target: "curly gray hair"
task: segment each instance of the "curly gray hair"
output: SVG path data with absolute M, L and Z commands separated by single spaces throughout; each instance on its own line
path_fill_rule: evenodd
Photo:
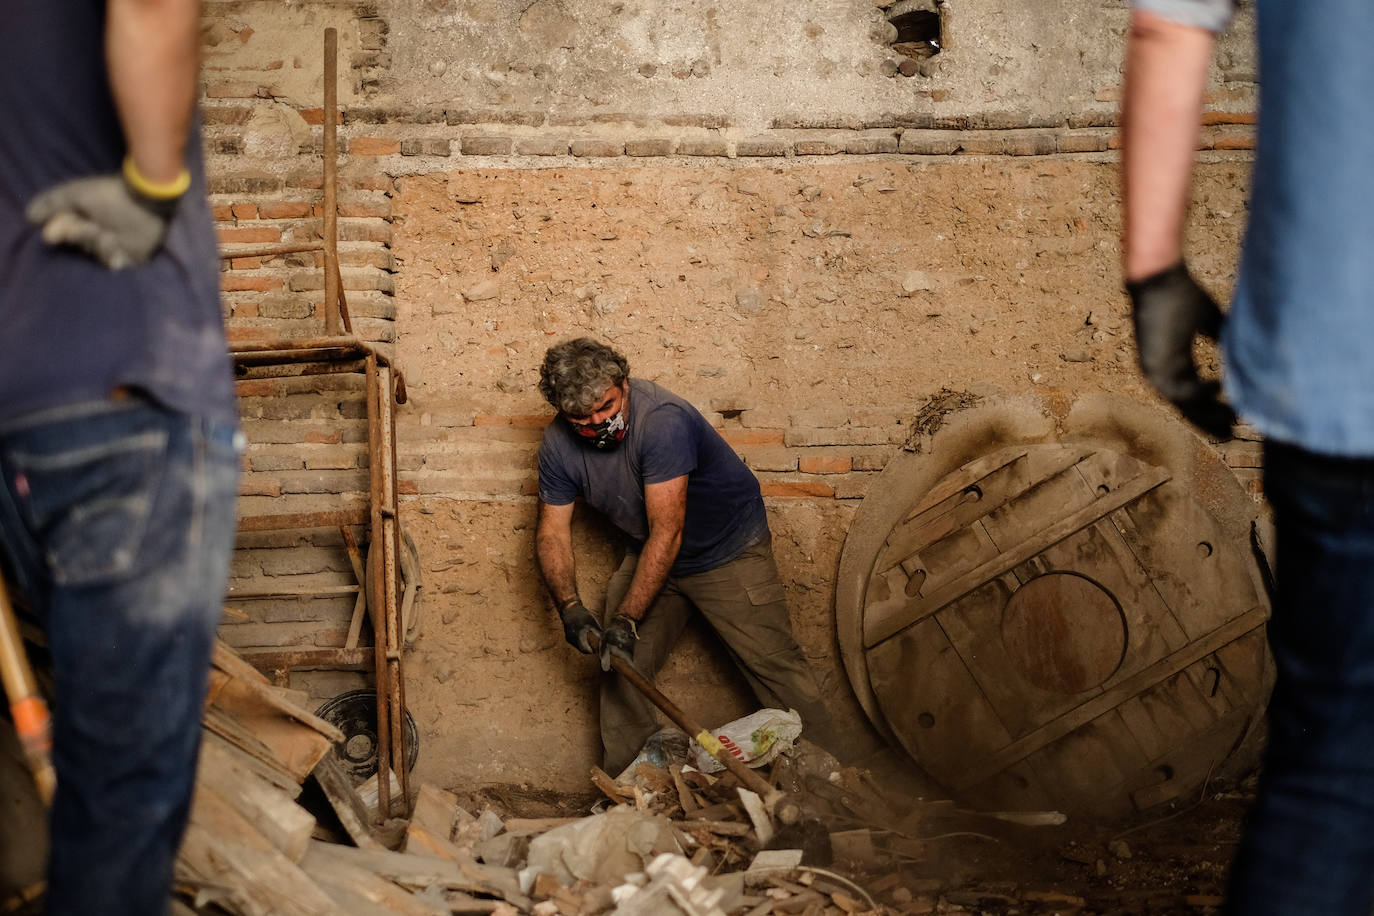
M 621 385 L 629 376 L 629 364 L 625 357 L 610 347 L 591 338 L 583 337 L 560 342 L 547 350 L 540 372 L 539 390 L 548 402 L 566 416 L 581 417 L 589 415 L 608 387 Z

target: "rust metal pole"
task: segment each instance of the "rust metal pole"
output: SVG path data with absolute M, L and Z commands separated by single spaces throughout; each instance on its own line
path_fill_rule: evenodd
M 342 362 L 293 362 L 286 364 L 241 364 L 236 367 L 236 381 L 245 381 L 279 379 L 331 374 L 361 374 L 364 370 L 364 361 L 360 359 L 349 359 Z
M 352 337 L 344 336 L 331 336 L 327 337 L 304 337 L 266 340 L 238 341 L 230 345 L 229 349 L 231 356 L 239 353 L 277 350 L 300 350 L 322 348 L 363 348 L 370 349 L 366 344 Z
M 382 819 L 390 818 L 391 726 L 390 711 L 391 704 L 390 671 L 387 655 L 387 627 L 385 611 L 386 589 L 382 572 L 385 535 L 383 523 L 383 493 L 381 475 L 381 463 L 378 459 L 382 400 L 379 383 L 377 358 L 373 355 L 368 357 L 366 367 L 367 404 L 369 440 L 370 512 L 370 544 L 368 554 L 369 609 L 374 632 L 374 678 L 376 685 L 377 707 L 378 808 Z
M 230 354 L 235 366 L 252 366 L 312 363 L 328 360 L 353 360 L 367 351 L 360 346 L 353 345 L 328 348 L 314 348 L 306 350 L 282 350 L 236 351 Z
M 382 367 L 378 369 L 378 446 L 371 457 L 376 461 L 382 489 L 383 561 L 388 682 L 390 706 L 392 759 L 397 772 L 403 799 L 408 806 L 408 776 L 401 674 L 401 655 L 403 643 L 403 626 L 399 616 L 400 582 L 398 571 L 398 533 L 393 417 L 392 374 L 390 368 Z
M 324 34 L 323 187 L 324 193 L 323 233 L 324 237 L 324 314 L 326 334 L 332 336 L 340 334 L 340 317 L 338 308 L 337 237 L 337 150 L 336 131 L 337 109 L 337 29 L 327 28 Z

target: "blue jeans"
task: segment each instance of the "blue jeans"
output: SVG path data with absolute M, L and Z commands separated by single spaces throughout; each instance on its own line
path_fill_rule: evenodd
M 1268 632 L 1279 674 L 1269 708 L 1270 736 L 1258 793 L 1232 870 L 1228 910 L 1238 916 L 1270 914 L 1369 915 L 1374 904 L 1374 460 L 1329 459 L 1288 446 L 1269 444 L 1265 450 L 1265 489 L 1274 508 L 1277 531 L 1277 596 Z
M 138 398 L 68 405 L 0 424 L 0 533 L 14 580 L 41 620 L 49 642 L 54 676 L 54 760 L 59 784 L 52 810 L 47 911 L 52 914 L 159 914 L 167 912 L 173 864 L 186 824 L 197 762 L 210 653 L 219 617 L 234 535 L 240 439 L 235 426 L 184 416 Z

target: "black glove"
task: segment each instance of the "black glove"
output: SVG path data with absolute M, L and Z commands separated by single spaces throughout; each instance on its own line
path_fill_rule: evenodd
M 1145 376 L 1161 395 L 1178 407 L 1185 417 L 1205 433 L 1217 439 L 1229 439 L 1237 417 L 1231 407 L 1222 399 L 1219 382 L 1200 379 L 1192 353 L 1193 342 L 1198 333 L 1215 340 L 1219 335 L 1224 317 L 1215 300 L 1192 279 L 1184 264 L 1180 264 L 1125 286 L 1133 303 L 1133 318 L 1140 363 Z
M 611 667 L 611 654 L 616 655 L 633 665 L 635 644 L 638 640 L 637 627 L 633 619 L 623 614 L 617 614 L 603 632 L 601 646 L 601 664 L 603 671 L 609 671 Z
M 43 239 L 51 245 L 70 245 L 87 252 L 113 271 L 144 264 L 161 246 L 180 197 L 189 181 L 187 174 L 170 186 L 165 196 L 156 196 L 144 189 L 155 189 L 126 164 L 124 174 L 101 175 L 70 180 L 46 190 L 33 199 L 25 212 L 29 221 L 43 226 Z
M 583 654 L 592 654 L 591 637 L 601 635 L 601 628 L 596 619 L 579 600 L 575 599 L 559 609 L 559 614 L 564 626 L 566 641 Z

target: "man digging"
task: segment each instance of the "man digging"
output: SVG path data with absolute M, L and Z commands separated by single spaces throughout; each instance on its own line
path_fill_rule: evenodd
M 603 671 L 599 716 L 607 772 L 622 771 L 659 726 L 651 703 L 609 667 L 609 653 L 620 654 L 651 680 L 663 664 L 694 608 L 708 620 L 763 705 L 798 711 L 810 740 L 833 749 L 832 725 L 814 675 L 793 636 L 785 595 L 771 548 L 771 538 L 758 480 L 703 416 L 687 402 L 651 381 L 630 378 L 628 361 L 611 347 L 589 338 L 577 338 L 548 349 L 541 370 L 540 391 L 559 413 L 545 430 L 539 453 L 539 512 L 535 546 L 542 575 L 558 609 L 569 644 L 590 655 L 593 635 L 600 635 Z M 607 584 L 605 622 L 599 623 L 578 597 L 571 534 L 574 501 L 579 498 L 608 519 L 627 539 L 626 557 Z

